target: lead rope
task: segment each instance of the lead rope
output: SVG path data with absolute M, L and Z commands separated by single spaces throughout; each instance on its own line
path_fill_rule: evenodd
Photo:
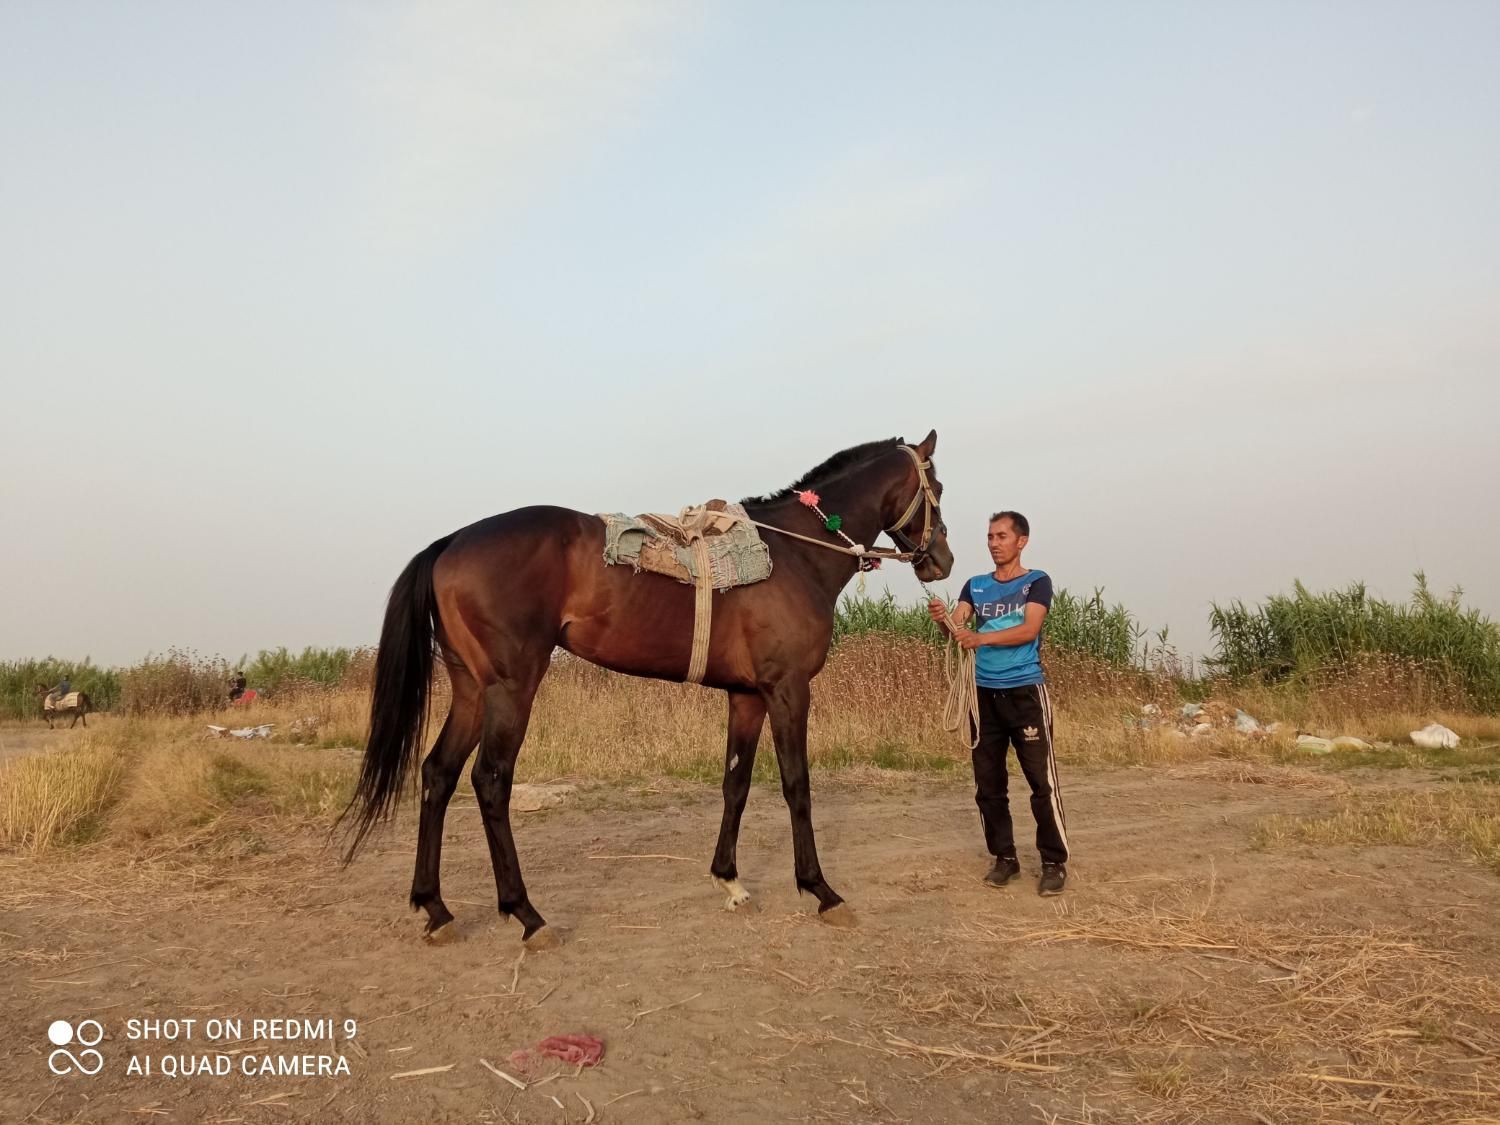
M 956 734 L 970 752 L 978 746 L 979 717 L 975 651 L 963 649 L 957 642 L 958 632 L 949 619 L 944 624 L 949 634 L 944 650 L 944 673 L 948 688 L 942 718 L 943 730 Z M 924 593 L 931 599 L 937 597 L 925 584 L 919 582 Z M 962 731 L 965 720 L 969 723 L 967 735 Z M 948 599 L 939 598 L 946 606 Z

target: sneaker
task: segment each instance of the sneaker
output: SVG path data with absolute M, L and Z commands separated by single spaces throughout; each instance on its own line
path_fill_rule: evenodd
M 1066 868 L 1063 864 L 1043 863 L 1041 876 L 1038 885 L 1038 893 L 1043 896 L 1052 896 L 1059 895 L 1063 892 L 1066 879 Z
M 996 887 L 1002 887 L 1020 874 L 1020 866 L 1018 860 L 1014 855 L 1007 857 L 997 857 L 990 871 L 983 879 L 986 884 Z

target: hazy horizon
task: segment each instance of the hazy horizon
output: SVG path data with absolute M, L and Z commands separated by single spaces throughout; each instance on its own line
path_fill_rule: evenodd
M 1099 587 L 1192 655 L 1208 651 L 1208 603 L 1365 581 L 1377 596 L 1405 601 L 1414 571 L 1500 617 L 1495 488 L 1500 407 L 1500 6 L 1350 2 L 1316 5 L 562 5 L 8 5 L 0 8 L 0 366 L 1 660 L 49 655 L 121 665 L 173 646 L 226 655 L 375 642 L 388 586 L 417 549 L 466 523 L 526 503 L 641 512 L 772 491 L 850 444 L 935 429 L 956 570 L 944 591 L 986 568 L 985 517 L 998 507 L 1023 510 L 1034 525 L 1026 562 L 1080 595 Z M 889 566 L 869 586 L 917 598 L 910 570 Z

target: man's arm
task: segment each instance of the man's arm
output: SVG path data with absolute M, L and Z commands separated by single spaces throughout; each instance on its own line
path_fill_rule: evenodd
M 941 624 L 946 620 L 957 630 L 962 630 L 974 615 L 973 603 L 967 600 L 967 590 L 965 590 L 959 601 L 950 613 L 939 599 L 934 596 L 929 603 L 929 614 L 934 621 Z

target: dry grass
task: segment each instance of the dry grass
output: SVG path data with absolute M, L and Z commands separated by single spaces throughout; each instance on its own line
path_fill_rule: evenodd
M 1443 845 L 1469 854 L 1500 874 L 1500 787 L 1487 784 L 1461 784 L 1410 792 L 1350 795 L 1333 813 L 1311 817 L 1274 817 L 1260 826 L 1255 839 L 1262 846 L 1292 842 L 1319 845 L 1379 845 L 1422 846 Z
M 1121 898 L 1038 925 L 1033 922 L 970 924 L 877 975 L 844 973 L 831 983 L 892 1014 L 888 1024 L 838 1041 L 926 1062 L 938 1073 L 971 1069 L 1031 1070 L 1058 1091 L 1083 1091 L 1137 1121 L 1302 1121 L 1349 1113 L 1349 1120 L 1480 1120 L 1500 1106 L 1500 988 L 1492 978 L 1409 932 L 1320 928 L 1299 922 L 1268 924 L 1215 911 L 1211 885 L 1207 900 L 1193 907 L 1179 891 L 1171 901 Z M 1055 969 L 1067 946 L 1085 947 L 1091 988 L 1080 989 Z
M 0 846 L 31 850 L 99 836 L 139 846 L 206 829 L 236 812 L 326 820 L 344 804 L 355 766 L 353 754 L 367 737 L 368 688 L 347 685 L 332 691 L 287 692 L 278 700 L 196 717 L 100 716 L 71 752 L 40 758 L 0 773 Z M 539 692 L 518 771 L 523 782 L 564 778 L 612 781 L 669 778 L 713 783 L 722 776 L 726 708 L 721 692 L 617 675 L 561 654 Z M 946 686 L 941 652 L 921 640 L 859 635 L 842 642 L 815 683 L 809 726 L 809 757 L 816 772 L 843 771 L 856 783 L 877 785 L 915 770 L 937 773 L 966 772 L 970 752 L 940 726 L 939 715 Z M 1154 701 L 1165 713 L 1176 701 L 1151 697 L 1163 682 L 1078 657 L 1054 657 L 1058 753 L 1066 768 L 1134 766 L 1211 769 L 1231 781 L 1337 789 L 1276 764 L 1290 752 L 1288 740 L 1252 741 L 1228 733 L 1186 740 L 1168 730 L 1139 728 L 1141 704 Z M 1236 702 L 1261 717 L 1317 727 L 1320 703 L 1295 696 L 1252 695 Z M 1411 729 L 1433 717 L 1391 713 L 1324 728 L 1372 736 Z M 231 726 L 275 725 L 270 741 L 205 741 L 208 721 Z M 1438 715 L 1467 739 L 1500 734 L 1500 717 Z M 1481 854 L 1494 854 L 1481 816 L 1469 823 L 1443 822 Z M 770 735 L 764 734 L 756 764 L 755 779 L 767 783 L 778 776 Z M 440 676 L 434 692 L 434 736 L 448 702 L 447 686 Z
M 68 749 L 16 759 L 0 768 L 0 848 L 35 854 L 62 845 L 95 843 L 122 844 L 143 855 L 161 847 L 178 848 L 188 839 L 200 845 L 217 840 L 232 849 L 244 850 L 242 821 L 259 818 L 327 821 L 343 807 L 352 792 L 358 761 L 351 755 L 314 754 L 287 748 L 172 741 L 145 748 L 128 744 L 89 741 Z
M 99 821 L 115 797 L 126 764 L 121 753 L 108 745 L 86 743 L 64 754 L 22 757 L 0 766 L 0 847 L 39 854 L 59 844 L 85 842 L 97 831 Z
M 1471 742 L 1500 742 L 1500 715 L 1489 715 L 1455 709 L 1436 694 L 1414 686 L 1408 691 L 1398 673 L 1393 681 L 1382 681 L 1370 671 L 1368 663 L 1338 674 L 1331 673 L 1308 688 L 1255 685 L 1208 685 L 1208 693 L 1231 702 L 1265 722 L 1279 720 L 1321 735 L 1353 735 L 1372 741 L 1407 742 L 1408 733 L 1436 720 L 1461 734 Z
M 1204 780 L 1257 785 L 1294 790 L 1305 790 L 1323 793 L 1343 793 L 1349 790 L 1349 784 L 1340 778 L 1296 767 L 1228 758 L 1213 758 L 1168 770 L 1166 776 L 1180 780 Z
M 1309 1120 L 1484 1121 L 1500 1106 L 1500 987 L 1489 973 L 1412 932 L 1261 922 L 1216 911 L 1211 886 L 1206 900 L 1194 906 L 1183 887 L 1155 901 L 1121 897 L 1040 925 L 1033 921 L 970 923 L 940 938 L 893 942 L 883 963 L 837 967 L 818 986 L 855 996 L 876 1022 L 800 1030 L 760 1021 L 765 1036 L 795 1045 L 839 1045 L 925 1064 L 929 1077 L 981 1070 L 1022 1075 L 1059 1093 L 1110 1107 L 1103 1120 L 1292 1122 Z

